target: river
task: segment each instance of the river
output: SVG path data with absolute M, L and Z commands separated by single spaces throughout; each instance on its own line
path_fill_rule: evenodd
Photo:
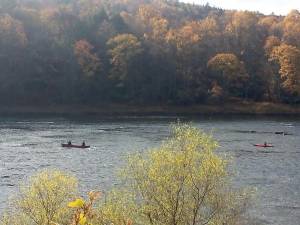
M 170 123 L 178 121 L 176 117 L 125 117 L 103 118 L 87 116 L 81 117 L 20 116 L 16 117 L 0 117 L 0 212 L 5 207 L 7 200 L 17 189 L 18 184 L 27 177 L 43 168 L 58 168 L 69 172 L 77 176 L 81 184 L 81 190 L 91 190 L 97 189 L 105 191 L 118 184 L 115 173 L 123 165 L 125 157 L 130 153 L 138 151 L 143 151 L 149 148 L 157 146 L 169 135 Z M 230 117 L 194 117 L 180 118 L 184 121 L 191 121 L 193 125 L 213 134 L 220 143 L 219 154 L 225 154 L 233 158 L 236 174 L 234 180 L 235 186 L 249 186 L 257 189 L 256 201 L 250 212 L 258 224 L 292 225 L 299 224 L 300 216 L 300 119 L 291 117 L 256 117 L 246 116 L 240 117 L 232 116 Z M 93 147 L 87 150 L 77 149 L 62 149 L 60 144 L 69 140 L 79 144 L 84 140 Z M 274 144 L 274 148 L 263 149 L 254 147 L 253 143 L 263 143 L 266 142 Z M 279 135 L 274 133 L 278 131 L 288 132 L 293 135 Z

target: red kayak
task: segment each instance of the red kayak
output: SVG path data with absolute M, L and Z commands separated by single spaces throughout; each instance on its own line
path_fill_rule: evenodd
M 81 148 L 85 149 L 86 148 L 90 148 L 90 146 L 84 145 L 76 145 L 70 144 L 72 145 L 68 144 L 63 144 L 60 146 L 68 148 Z
M 254 144 L 254 146 L 259 147 L 265 147 L 263 148 L 270 147 L 275 147 L 273 145 L 269 144 Z

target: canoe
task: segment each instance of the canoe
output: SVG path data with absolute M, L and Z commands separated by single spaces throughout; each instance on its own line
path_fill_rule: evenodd
M 86 149 L 84 148 L 89 148 L 91 147 L 86 145 L 84 146 L 80 145 L 76 145 L 70 144 L 72 145 L 67 144 L 63 144 L 60 146 L 68 148 L 79 148 Z
M 274 147 L 274 146 L 270 144 L 264 145 L 266 144 L 254 144 L 254 146 L 259 147 L 265 147 L 263 148 L 270 147 Z

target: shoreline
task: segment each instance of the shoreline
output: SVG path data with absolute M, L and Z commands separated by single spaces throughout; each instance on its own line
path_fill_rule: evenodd
M 230 102 L 217 105 L 218 104 L 213 105 L 207 104 L 183 106 L 165 105 L 152 105 L 152 106 L 116 104 L 106 104 L 94 106 L 72 105 L 61 105 L 39 106 L 4 106 L 0 107 L 0 115 L 38 114 L 51 115 L 79 115 L 86 114 L 104 116 L 116 116 L 129 115 L 136 116 L 140 115 L 143 116 L 160 115 L 164 116 L 181 115 L 284 115 L 289 115 L 300 116 L 300 105 L 292 105 L 275 103 L 265 102 L 242 102 L 236 103 Z

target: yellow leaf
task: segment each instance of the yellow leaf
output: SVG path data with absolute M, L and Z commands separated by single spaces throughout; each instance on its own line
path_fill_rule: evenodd
M 83 213 L 81 213 L 80 216 L 79 224 L 81 225 L 85 225 L 86 224 L 86 220 L 87 220 Z
M 83 202 L 85 201 L 81 199 L 77 199 L 74 201 L 69 203 L 68 206 L 68 207 L 75 208 L 79 208 L 83 207 L 85 202 Z

